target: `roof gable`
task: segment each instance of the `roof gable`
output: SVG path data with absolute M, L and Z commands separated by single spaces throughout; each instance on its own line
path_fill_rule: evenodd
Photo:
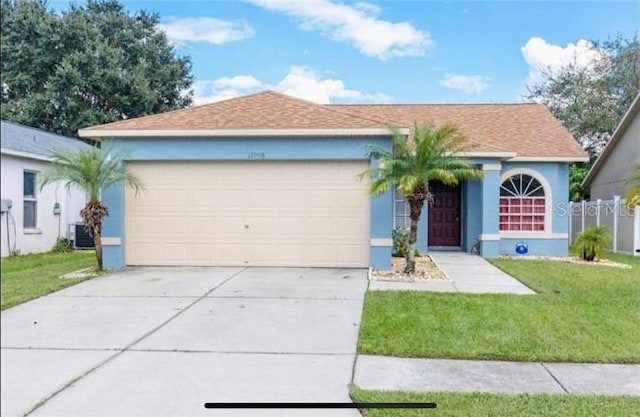
M 618 143 L 624 135 L 628 127 L 640 111 L 640 92 L 635 98 L 630 107 L 619 123 L 612 135 L 599 156 L 590 169 L 582 183 L 584 185 L 589 187 L 607 160 L 609 156 L 613 151 Z
M 91 127 L 84 131 L 111 130 L 187 130 L 256 129 L 337 129 L 384 128 L 384 124 L 379 121 L 356 115 L 349 114 L 324 106 L 271 91 L 265 91 L 254 94 L 203 105 Z

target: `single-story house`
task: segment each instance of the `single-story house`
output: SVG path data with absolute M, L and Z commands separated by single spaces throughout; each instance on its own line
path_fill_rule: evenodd
M 54 134 L 33 128 L 2 120 L 0 124 L 1 192 L 2 205 L 0 225 L 1 256 L 50 251 L 59 237 L 68 237 L 69 224 L 80 222 L 80 211 L 86 203 L 86 193 L 76 189 L 67 189 L 62 183 L 52 184 L 40 190 L 38 184 L 38 176 L 49 168 L 52 155 L 57 151 L 66 151 L 73 152 L 90 147 L 80 140 Z
M 393 228 L 407 226 L 407 208 L 404 200 L 393 192 L 372 199 L 367 193 L 368 181 L 356 181 L 357 174 L 377 164 L 367 156 L 367 146 L 373 144 L 392 150 L 392 139 L 387 126 L 394 123 L 408 136 L 415 122 L 455 123 L 475 148 L 464 155 L 484 171 L 484 180 L 466 181 L 458 187 L 434 187 L 434 202 L 425 211 L 419 226 L 418 249 L 423 252 L 437 249 L 478 250 L 486 258 L 513 253 L 517 243 L 526 243 L 530 254 L 566 255 L 568 244 L 566 206 L 568 199 L 568 163 L 587 160 L 586 153 L 542 104 L 432 105 L 320 105 L 268 91 L 215 103 L 102 125 L 80 130 L 79 136 L 103 141 L 129 152 L 128 168 L 142 179 L 147 189 L 136 197 L 133 191 L 120 185 L 103 191 L 103 201 L 111 210 L 103 226 L 104 266 L 112 268 L 128 265 L 231 265 L 359 267 L 388 268 L 391 260 Z
M 593 165 L 582 183 L 590 188 L 590 196 L 592 200 L 610 200 L 616 196 L 625 197 L 628 187 L 624 182 L 636 164 L 640 163 L 640 116 L 640 93 L 635 99 L 617 127 L 598 158 Z

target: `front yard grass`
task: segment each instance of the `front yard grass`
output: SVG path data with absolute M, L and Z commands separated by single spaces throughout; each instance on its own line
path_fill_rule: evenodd
M 594 417 L 609 416 L 640 416 L 640 397 L 622 396 L 579 395 L 559 394 L 523 394 L 517 395 L 474 393 L 421 393 L 399 392 L 367 391 L 354 387 L 350 390 L 352 398 L 358 402 L 436 402 L 437 409 L 410 410 L 406 409 L 372 409 L 364 411 L 363 416 L 370 417 L 451 417 L 464 416 L 487 417 L 568 416 Z
M 539 293 L 535 295 L 469 294 L 419 292 L 371 291 L 367 293 L 359 342 L 359 353 L 391 356 L 526 361 L 629 363 L 640 363 L 640 257 L 610 255 L 609 259 L 632 265 L 631 269 L 600 266 L 589 266 L 549 261 L 504 259 L 494 260 L 495 265 L 516 277 Z
M 87 279 L 63 279 L 58 277 L 64 274 L 85 268 L 95 267 L 95 255 L 93 251 L 78 251 L 66 253 L 44 253 L 5 258 L 1 259 L 1 277 L 0 302 L 2 310 L 24 302 L 81 282 Z

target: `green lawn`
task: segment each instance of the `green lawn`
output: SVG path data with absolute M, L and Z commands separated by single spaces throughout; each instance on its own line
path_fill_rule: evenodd
M 640 363 L 640 261 L 638 257 L 611 255 L 610 259 L 633 265 L 631 269 L 580 265 L 548 261 L 514 260 L 504 259 L 494 260 L 495 265 L 518 278 L 539 293 L 533 296 L 464 294 L 419 292 L 371 291 L 367 293 L 359 342 L 359 353 L 412 357 L 516 360 L 521 361 L 542 361 Z
M 62 279 L 58 277 L 63 274 L 96 265 L 94 251 L 83 251 L 81 252 L 36 254 L 5 258 L 1 259 L 1 287 L 0 294 L 2 310 L 52 292 L 81 282 L 84 279 Z
M 640 416 L 640 397 L 622 396 L 570 395 L 566 394 L 506 395 L 479 393 L 419 393 L 397 392 L 365 391 L 358 388 L 352 388 L 351 395 L 355 402 L 434 402 L 438 405 L 436 409 L 415 410 L 387 409 L 375 409 L 367 410 L 362 414 L 367 417 L 455 417 L 462 416 L 485 417 L 575 416 L 587 417 L 622 416 L 630 417 Z

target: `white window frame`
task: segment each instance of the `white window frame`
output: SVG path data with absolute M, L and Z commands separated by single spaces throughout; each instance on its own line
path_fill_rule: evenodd
M 544 176 L 537 171 L 529 168 L 514 168 L 502 173 L 500 178 L 499 187 L 509 178 L 516 175 L 527 175 L 532 177 L 541 184 L 544 192 L 545 205 L 544 224 L 544 231 L 506 231 L 500 230 L 499 233 L 501 237 L 508 238 L 537 238 L 535 237 L 541 238 L 553 236 L 552 225 L 553 213 L 552 209 L 553 207 L 552 203 L 553 199 L 552 190 L 551 186 Z
M 405 212 L 400 214 L 404 218 L 409 220 L 405 220 L 406 226 L 402 227 L 402 229 L 409 230 L 410 226 L 410 215 L 409 204 L 401 193 L 396 189 L 394 189 L 393 200 L 394 198 L 393 209 L 393 230 L 399 228 L 399 225 L 397 223 L 397 207 L 398 203 L 403 203 L 404 211 Z
M 25 169 L 23 172 L 23 206 L 22 210 L 23 220 L 23 229 L 29 231 L 38 230 L 38 206 L 37 183 L 37 178 L 39 173 L 37 171 Z M 34 202 L 34 224 L 29 226 L 25 226 L 25 215 L 24 202 Z M 33 189 L 33 196 L 28 196 L 24 195 L 24 187 L 25 175 L 26 173 L 33 174 L 33 182 L 34 180 Z

